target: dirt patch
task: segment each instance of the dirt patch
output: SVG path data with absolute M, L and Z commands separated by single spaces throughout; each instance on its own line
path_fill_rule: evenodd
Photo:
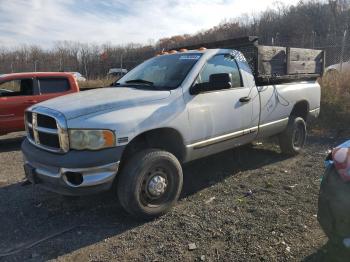
M 181 199 L 176 207 L 167 215 L 149 222 L 132 220 L 121 208 L 112 192 L 96 196 L 83 197 L 73 200 L 23 184 L 22 158 L 19 149 L 22 138 L 17 134 L 0 138 L 0 254 L 13 253 L 0 259 L 7 261 L 42 261 L 50 259 L 61 261 L 210 261 L 326 261 L 332 256 L 326 244 L 327 240 L 317 222 L 317 199 L 321 176 L 324 170 L 323 163 L 327 150 L 345 140 L 335 137 L 321 138 L 318 132 L 309 137 L 309 141 L 304 154 L 289 159 L 280 154 L 278 147 L 270 143 L 265 143 L 229 151 L 188 164 L 184 166 L 185 185 Z

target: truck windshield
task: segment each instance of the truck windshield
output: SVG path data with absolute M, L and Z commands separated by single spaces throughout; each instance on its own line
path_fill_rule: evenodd
M 157 90 L 162 89 L 170 90 L 178 87 L 195 64 L 200 58 L 202 54 L 200 53 L 177 53 L 179 54 L 164 55 L 155 57 L 146 61 L 138 66 L 123 77 L 117 82 L 117 85 L 124 85 L 144 88 Z

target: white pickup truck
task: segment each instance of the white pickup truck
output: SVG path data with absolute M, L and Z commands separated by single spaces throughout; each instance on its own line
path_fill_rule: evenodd
M 27 138 L 22 145 L 27 179 L 32 182 L 52 191 L 67 195 L 79 195 L 95 193 L 111 189 L 116 191 L 123 208 L 133 215 L 146 218 L 158 216 L 169 210 L 176 202 L 180 194 L 183 182 L 182 163 L 205 157 L 226 150 L 249 143 L 258 138 L 278 136 L 282 152 L 292 155 L 299 153 L 305 143 L 306 135 L 306 123 L 309 118 L 318 116 L 320 108 L 320 86 L 313 80 L 271 85 L 257 86 L 250 67 L 241 52 L 230 49 L 203 49 L 168 53 L 149 59 L 132 70 L 111 87 L 69 95 L 40 103 L 28 109 L 26 113 Z

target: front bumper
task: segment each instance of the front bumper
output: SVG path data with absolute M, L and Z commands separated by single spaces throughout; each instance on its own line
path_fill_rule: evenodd
M 71 151 L 65 154 L 58 154 L 45 151 L 34 146 L 26 139 L 22 144 L 22 150 L 25 164 L 24 167 L 26 175 L 29 181 L 42 187 L 50 191 L 65 195 L 84 195 L 97 193 L 109 190 L 112 185 L 119 168 L 119 163 L 124 147 L 119 147 L 95 151 Z

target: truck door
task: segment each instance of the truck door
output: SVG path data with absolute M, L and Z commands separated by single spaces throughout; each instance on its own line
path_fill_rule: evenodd
M 6 80 L 0 84 L 0 89 L 4 90 L 0 93 L 0 134 L 5 133 L 24 130 L 24 111 L 29 107 L 38 102 L 36 99 L 38 94 L 38 90 L 36 85 L 32 78 L 24 79 L 10 79 Z
M 246 143 L 254 138 L 257 128 L 258 118 L 253 121 L 253 106 L 258 101 L 257 92 L 255 86 L 244 86 L 243 82 L 242 73 L 239 69 L 236 61 L 232 55 L 228 54 L 218 54 L 209 59 L 199 74 L 194 84 L 198 83 L 209 82 L 209 78 L 211 74 L 226 73 L 230 74 L 232 87 L 228 89 L 216 90 L 209 90 L 189 97 L 187 102 L 192 135 L 192 140 L 189 147 L 198 152 L 201 151 L 195 158 L 225 150 L 234 146 Z M 255 120 L 256 126 L 254 124 Z

